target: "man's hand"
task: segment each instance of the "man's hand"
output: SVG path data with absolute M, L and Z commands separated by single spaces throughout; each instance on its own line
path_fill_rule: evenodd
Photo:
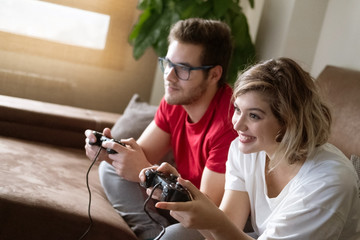
M 109 148 L 114 150 L 118 153 L 114 154 L 108 154 L 108 158 L 116 170 L 117 174 L 122 177 L 129 181 L 139 182 L 139 172 L 144 168 L 150 167 L 152 165 L 148 161 L 142 149 L 133 138 L 128 139 L 119 140 L 127 146 L 125 147 L 115 142 L 111 141 L 103 142 L 102 146 L 105 148 Z
M 124 178 L 129 181 L 139 182 L 139 172 L 144 168 L 151 166 L 141 148 L 132 137 L 129 139 L 123 139 L 119 141 L 123 143 L 127 146 L 125 147 L 120 144 L 113 141 L 104 141 L 101 147 L 106 148 L 99 153 L 98 159 L 101 161 L 106 160 L 109 164 L 113 165 L 118 175 Z M 96 138 L 92 131 L 93 130 L 86 130 L 85 132 L 86 138 L 85 143 L 86 154 L 91 161 L 95 156 L 99 149 L 99 146 L 90 145 L 90 141 L 92 143 L 96 142 Z M 106 138 L 112 139 L 111 132 L 110 128 L 105 128 L 102 133 Z M 108 154 L 105 149 L 111 149 L 116 151 L 118 153 L 112 154 Z
M 93 135 L 93 130 L 87 129 L 85 132 L 86 139 L 85 140 L 85 147 L 86 155 L 90 160 L 94 160 L 94 159 L 96 155 L 99 150 L 99 146 L 89 144 L 91 143 L 95 143 L 97 140 L 94 134 Z M 99 155 L 97 160 L 100 161 L 104 161 L 104 160 L 111 164 L 112 162 L 113 161 L 108 158 L 108 154 L 105 152 L 107 151 L 101 151 Z M 107 137 L 109 138 L 113 138 L 111 136 L 111 132 L 109 128 L 105 128 L 102 134 Z

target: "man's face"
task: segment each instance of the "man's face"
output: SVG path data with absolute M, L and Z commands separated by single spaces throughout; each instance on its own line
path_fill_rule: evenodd
M 201 70 L 190 71 L 190 75 L 188 80 L 181 80 L 176 76 L 174 68 L 171 68 L 168 72 L 164 73 L 165 99 L 169 104 L 174 105 L 189 105 L 194 104 L 201 99 L 208 86 L 208 83 L 205 78 L 205 72 Z M 166 58 L 175 64 L 180 64 L 185 65 L 191 67 L 197 67 L 201 66 L 200 58 L 202 51 L 202 47 L 198 45 L 191 44 L 181 43 L 177 41 L 172 41 L 169 46 Z

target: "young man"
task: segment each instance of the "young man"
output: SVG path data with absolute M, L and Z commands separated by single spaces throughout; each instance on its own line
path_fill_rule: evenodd
M 158 164 L 163 156 L 172 148 L 177 169 L 183 178 L 188 179 L 212 200 L 216 205 L 220 204 L 224 190 L 225 163 L 231 141 L 236 137 L 236 132 L 232 129 L 231 118 L 233 111 L 231 101 L 232 89 L 225 83 L 227 70 L 232 50 L 231 36 L 229 27 L 225 24 L 218 21 L 198 19 L 189 19 L 177 22 L 172 28 L 169 37 L 169 48 L 165 58 L 159 58 L 159 62 L 164 74 L 165 95 L 160 104 L 154 120 L 145 130 L 138 140 L 126 139 L 120 140 L 128 146 L 126 148 L 114 142 L 103 143 L 103 147 L 114 149 L 118 154 L 101 154 L 99 159 L 106 160 L 100 164 L 100 179 L 108 198 L 111 203 L 140 239 L 154 238 L 161 230 L 160 226 L 149 218 L 142 209 L 146 197 L 145 190 L 138 184 L 140 171 L 144 168 Z M 199 235 L 198 231 L 182 229 L 179 223 L 167 229 L 164 239 L 174 239 L 178 237 Z M 87 137 L 85 146 L 87 156 L 92 160 L 98 149 L 87 143 L 97 141 L 91 131 L 84 132 Z M 154 210 L 150 213 L 156 220 L 165 226 L 169 225 L 168 219 Z M 110 129 L 104 129 L 103 134 L 111 139 Z

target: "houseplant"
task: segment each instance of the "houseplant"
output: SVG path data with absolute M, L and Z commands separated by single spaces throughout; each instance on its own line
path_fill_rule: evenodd
M 239 4 L 240 0 L 139 0 L 138 9 L 142 11 L 129 36 L 129 41 L 133 46 L 133 55 L 135 59 L 139 59 L 147 48 L 152 47 L 158 56 L 165 56 L 167 51 L 168 44 L 167 39 L 171 25 L 181 19 L 185 19 L 194 17 L 198 17 L 208 19 L 215 19 L 223 21 L 227 23 L 231 29 L 234 41 L 234 49 L 232 59 L 229 68 L 228 77 L 228 81 L 231 85 L 235 80 L 238 71 L 243 69 L 255 59 L 255 48 L 250 38 L 247 20 Z M 254 7 L 254 0 L 249 0 L 251 7 Z

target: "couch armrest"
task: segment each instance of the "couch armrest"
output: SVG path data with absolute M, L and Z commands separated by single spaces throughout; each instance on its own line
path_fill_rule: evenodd
M 68 106 L 38 101 L 7 96 L 0 95 L 0 135 L 13 137 L 63 146 L 78 148 L 83 148 L 84 144 L 84 130 L 91 129 L 101 131 L 106 127 L 111 128 L 121 115 L 114 113 L 98 111 L 87 109 Z
M 333 121 L 329 141 L 337 147 L 349 158 L 354 154 L 360 156 L 360 96 L 359 92 L 360 86 L 360 71 L 348 69 L 342 67 L 326 66 L 317 79 L 317 83 L 332 112 Z

